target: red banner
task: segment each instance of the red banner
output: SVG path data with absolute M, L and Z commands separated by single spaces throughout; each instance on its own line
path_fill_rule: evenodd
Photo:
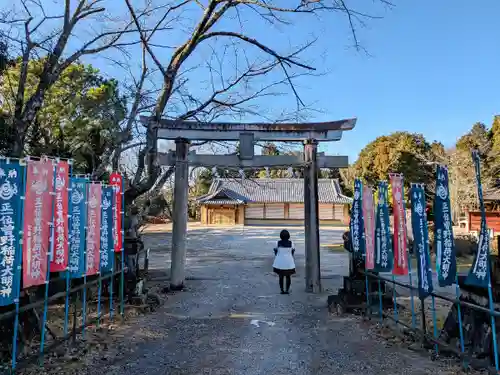
M 56 193 L 55 197 L 54 220 L 54 242 L 52 252 L 52 260 L 50 270 L 56 272 L 61 272 L 66 270 L 68 263 L 68 196 L 69 164 L 65 161 L 57 162 L 56 171 L 56 176 L 55 189 Z
M 122 176 L 117 173 L 112 173 L 110 176 L 110 185 L 115 187 L 115 206 L 113 211 L 114 215 L 114 221 L 113 219 L 114 226 L 113 230 L 114 246 L 115 252 L 122 252 L 122 230 L 121 232 L 122 225 L 122 213 L 121 215 L 122 207 Z
M 374 269 L 375 265 L 375 210 L 373 197 L 373 193 L 371 187 L 364 185 L 363 188 L 362 202 L 364 219 L 364 226 L 366 246 L 366 254 L 365 267 L 368 271 Z
M 100 266 L 100 241 L 101 219 L 101 208 L 102 188 L 100 183 L 90 183 L 88 186 L 87 232 L 86 243 L 86 275 L 93 275 L 99 272 Z
M 50 223 L 52 218 L 53 202 L 54 178 L 54 166 L 52 160 L 45 160 L 43 161 L 28 161 L 24 211 L 24 223 L 23 230 L 24 234 L 23 251 L 23 288 L 44 284 L 46 280 L 50 234 Z
M 405 209 L 403 199 L 403 175 L 391 175 L 390 179 L 392 190 L 393 205 L 394 225 L 394 260 L 393 275 L 408 275 L 407 237 L 405 220 L 406 218 Z

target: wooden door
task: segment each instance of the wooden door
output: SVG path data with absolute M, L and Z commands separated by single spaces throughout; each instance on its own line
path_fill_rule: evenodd
M 235 223 L 235 210 L 229 209 L 215 209 L 212 213 L 212 217 L 211 224 L 220 225 L 234 225 Z

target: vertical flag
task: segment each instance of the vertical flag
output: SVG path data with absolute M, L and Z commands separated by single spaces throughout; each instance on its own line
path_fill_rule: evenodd
M 481 214 L 481 224 L 479 236 L 478 247 L 473 264 L 466 279 L 466 284 L 487 288 L 489 284 L 490 262 L 490 243 L 489 232 L 486 223 L 486 216 L 484 204 L 480 170 L 480 159 L 478 151 L 472 151 L 472 157 L 475 169 L 476 182 L 477 186 L 479 203 Z
M 56 200 L 54 214 L 54 229 L 55 233 L 54 238 L 54 256 L 49 270 L 56 272 L 61 272 L 66 270 L 68 263 L 68 189 L 69 165 L 67 161 L 59 161 L 56 166 L 56 176 L 55 189 L 56 193 L 55 198 Z
M 0 165 L 0 306 L 5 306 L 14 303 L 14 299 L 19 289 L 20 277 L 20 272 L 19 268 L 21 260 L 20 242 L 19 234 L 21 230 L 20 213 L 21 208 L 22 182 L 23 173 L 19 163 L 3 162 Z
M 113 215 L 114 215 L 113 223 L 114 237 L 114 252 L 121 252 L 122 248 L 122 234 L 121 230 L 122 224 L 122 217 L 121 213 L 122 209 L 122 201 L 121 197 L 122 191 L 122 176 L 118 173 L 115 172 L 110 175 L 110 185 L 114 186 L 115 190 L 115 194 L 114 201 L 115 202 Z
M 113 203 L 114 191 L 114 187 L 103 187 L 102 190 L 101 217 L 101 226 L 100 267 L 101 273 L 113 271 L 114 255 L 113 230 L 113 211 L 114 207 Z
M 408 275 L 407 237 L 405 221 L 406 215 L 404 204 L 403 175 L 391 175 L 390 178 L 392 190 L 394 225 L 394 262 L 393 275 Z
M 86 249 L 86 273 L 88 276 L 93 275 L 99 272 L 100 262 L 100 249 L 101 227 L 101 204 L 102 188 L 100 183 L 90 183 L 88 186 L 88 197 L 87 220 Z
M 448 171 L 446 167 L 438 165 L 436 173 L 436 191 L 434 203 L 434 216 L 435 220 L 434 233 L 434 248 L 436 252 L 436 269 L 438 277 L 439 286 L 443 287 L 452 285 L 455 282 L 457 269 L 456 263 L 455 246 L 453 233 L 451 211 L 450 207 L 449 186 Z
M 393 257 L 391 233 L 389 229 L 389 216 L 387 200 L 388 194 L 388 186 L 386 181 L 380 181 L 378 189 L 377 216 L 376 217 L 376 241 L 375 264 L 375 272 L 390 272 L 392 269 Z
M 70 178 L 71 194 L 71 207 L 69 225 L 70 242 L 69 249 L 69 270 L 71 278 L 78 278 L 83 277 L 85 272 L 84 267 L 85 234 L 86 214 L 87 186 L 87 180 L 84 178 Z
M 29 160 L 27 163 L 27 175 L 24 214 L 24 222 L 23 231 L 24 235 L 23 250 L 23 288 L 44 284 L 46 280 L 50 233 L 50 223 L 52 219 L 52 193 L 54 189 L 54 167 L 51 160 Z
M 367 186 L 363 186 L 363 196 L 362 201 L 364 221 L 364 227 L 366 250 L 366 254 L 365 267 L 368 271 L 374 269 L 375 265 L 374 261 L 375 243 L 375 211 L 373 197 L 373 193 L 371 188 Z
M 432 278 L 432 270 L 430 266 L 430 261 L 428 245 L 428 234 L 427 217 L 425 209 L 426 203 L 424 189 L 421 185 L 413 185 L 411 189 L 411 207 L 412 227 L 414 239 L 414 248 L 417 259 L 419 297 L 423 299 L 430 295 L 433 291 Z
M 361 257 L 365 252 L 364 225 L 363 221 L 362 200 L 362 191 L 363 185 L 360 179 L 355 179 L 354 186 L 354 196 L 352 209 L 351 216 L 351 226 L 350 224 L 353 252 L 356 257 Z

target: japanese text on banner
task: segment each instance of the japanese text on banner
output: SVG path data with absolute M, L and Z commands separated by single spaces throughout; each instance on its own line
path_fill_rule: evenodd
M 114 195 L 114 187 L 105 187 L 102 189 L 101 220 L 101 236 L 100 259 L 100 267 L 101 273 L 113 271 L 114 255 L 113 230 L 113 211 L 114 207 L 113 203 Z
M 351 233 L 352 245 L 355 256 L 360 257 L 365 253 L 364 223 L 363 222 L 362 199 L 362 183 L 360 179 L 356 179 L 354 183 L 354 198 L 351 213 L 351 221 L 350 225 Z
M 61 272 L 66 270 L 68 263 L 68 189 L 69 164 L 65 161 L 59 161 L 56 166 L 55 198 L 54 223 L 54 255 L 50 270 L 56 272 Z
M 415 254 L 417 258 L 418 280 L 419 297 L 423 299 L 431 294 L 433 290 L 432 279 L 432 270 L 430 266 L 430 262 L 428 250 L 428 237 L 427 216 L 425 211 L 426 203 L 424 189 L 423 187 L 414 185 L 411 190 L 411 201 L 412 227 L 414 239 L 414 244 Z
M 406 216 L 404 204 L 403 175 L 392 175 L 390 178 L 392 190 L 394 223 L 394 262 L 393 275 L 408 275 L 407 239 L 406 226 L 405 222 Z
M 450 207 L 449 186 L 448 171 L 446 167 L 438 166 L 436 174 L 436 191 L 434 203 L 434 247 L 436 250 L 436 267 L 438 278 L 439 286 L 443 287 L 452 285 L 455 281 L 456 277 L 456 260 L 451 211 Z
M 27 288 L 31 286 L 44 284 L 46 280 L 46 274 L 47 270 L 50 234 L 50 224 L 52 220 L 53 200 L 54 180 L 54 166 L 52 160 L 44 160 L 38 161 L 30 160 L 27 164 L 27 175 L 24 214 L 24 223 L 23 230 L 24 234 L 23 247 L 23 288 Z
M 86 252 L 86 275 L 93 275 L 99 272 L 100 260 L 100 252 L 101 226 L 101 196 L 102 192 L 100 183 L 90 183 L 88 186 L 88 200 L 87 223 Z
M 367 186 L 363 186 L 363 197 L 362 201 L 364 218 L 365 230 L 366 256 L 365 267 L 368 271 L 374 269 L 375 265 L 374 261 L 375 243 L 375 211 L 373 197 L 373 193 L 371 188 Z
M 85 272 L 84 265 L 85 235 L 86 211 L 87 189 L 87 180 L 83 178 L 70 178 L 71 194 L 70 215 L 69 226 L 69 232 L 70 236 L 69 245 L 69 266 L 70 276 L 73 278 L 82 278 Z
M 478 151 L 472 151 L 472 157 L 475 170 L 476 182 L 478 193 L 479 204 L 481 213 L 481 224 L 479 236 L 478 247 L 472 267 L 470 270 L 466 279 L 466 284 L 487 288 L 490 281 L 490 240 L 486 220 L 486 216 L 484 203 L 480 169 L 480 157 Z
M 0 306 L 5 306 L 14 303 L 20 285 L 20 263 L 21 257 L 20 250 L 19 235 L 21 228 L 20 218 L 22 185 L 22 170 L 19 163 L 0 163 Z
M 378 192 L 377 212 L 376 223 L 376 240 L 375 263 L 375 272 L 388 272 L 392 271 L 393 261 L 392 240 L 389 225 L 389 216 L 387 200 L 388 192 L 388 187 L 387 183 L 383 181 L 379 183 Z
M 113 213 L 114 217 L 113 221 L 114 241 L 114 252 L 122 252 L 122 234 L 121 230 L 122 226 L 122 217 L 121 213 L 122 209 L 122 176 L 117 173 L 112 173 L 110 176 L 110 185 L 115 187 L 115 203 Z

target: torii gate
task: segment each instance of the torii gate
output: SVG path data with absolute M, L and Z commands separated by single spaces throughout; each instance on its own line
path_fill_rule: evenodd
M 176 152 L 158 153 L 156 162 L 160 165 L 175 165 L 175 175 L 173 209 L 173 218 L 170 286 L 172 290 L 180 290 L 184 287 L 185 273 L 188 194 L 188 165 L 211 167 L 236 168 L 291 167 L 304 167 L 305 248 L 306 262 L 306 292 L 317 293 L 321 291 L 320 273 L 318 195 L 318 168 L 348 168 L 348 156 L 327 156 L 317 153 L 318 141 L 340 141 L 343 132 L 354 129 L 356 118 L 329 122 L 310 123 L 208 123 L 162 119 L 158 124 L 153 117 L 141 117 L 141 122 L 152 124 L 157 133 L 157 139 L 175 140 Z M 305 152 L 301 155 L 286 155 L 270 156 L 254 155 L 254 141 L 303 141 Z M 189 144 L 192 140 L 201 141 L 239 141 L 239 155 L 204 155 L 188 152 Z

